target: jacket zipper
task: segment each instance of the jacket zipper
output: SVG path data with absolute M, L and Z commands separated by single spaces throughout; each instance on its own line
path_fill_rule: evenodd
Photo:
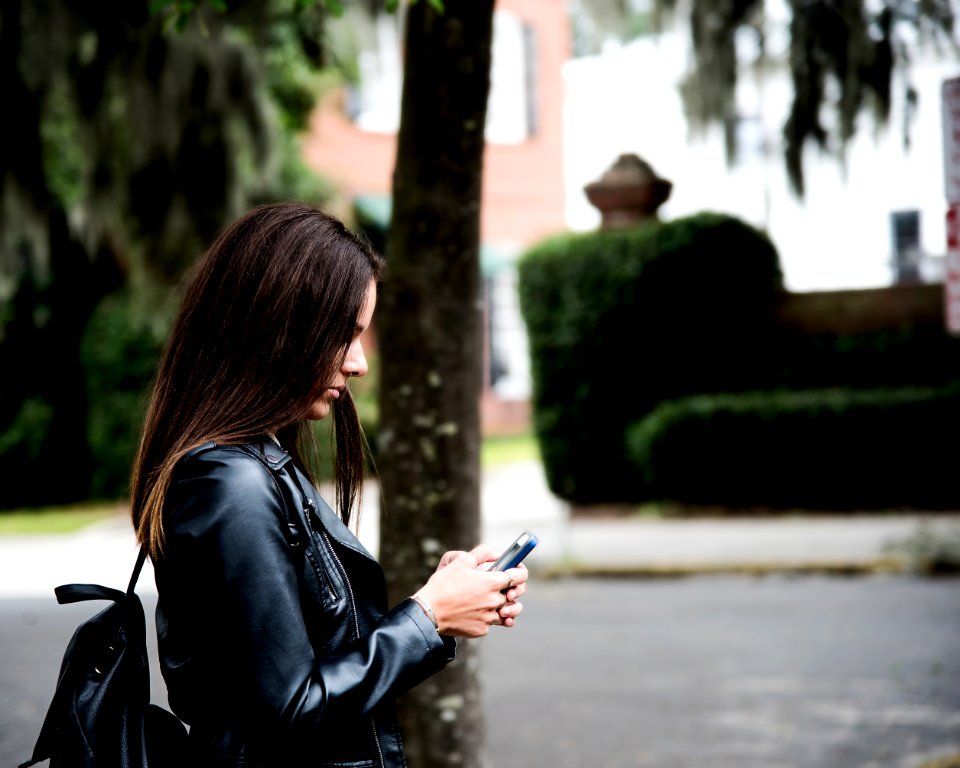
M 325 529 L 320 521 L 314 502 L 305 495 L 301 488 L 301 494 L 304 498 L 306 515 L 309 526 L 315 536 L 322 538 L 340 573 L 346 586 L 353 615 L 356 640 L 360 639 L 359 621 L 353 589 L 345 568 L 335 550 Z M 371 729 L 381 768 L 386 768 L 385 759 L 374 719 L 371 715 L 370 721 Z M 337 600 L 336 592 L 326 579 L 321 576 L 331 595 Z
M 356 639 L 360 640 L 360 634 L 359 621 L 352 587 L 346 571 L 328 536 L 327 532 L 323 530 L 321 535 L 333 557 L 347 588 L 354 620 Z M 385 761 L 375 722 L 372 717 L 370 721 L 374 741 L 378 754 L 381 767 L 385 768 Z
M 304 511 L 310 528 L 314 536 L 317 537 L 324 534 L 313 500 L 305 499 Z M 339 599 L 336 591 L 326 575 L 322 566 L 317 562 L 310 552 L 308 552 L 312 564 L 319 580 L 328 593 L 331 598 L 335 601 Z M 329 545 L 328 548 L 335 557 L 331 547 Z

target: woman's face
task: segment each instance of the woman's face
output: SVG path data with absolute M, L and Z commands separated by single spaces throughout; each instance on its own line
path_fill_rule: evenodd
M 334 382 L 322 392 L 318 399 L 314 402 L 307 413 L 306 418 L 312 420 L 321 420 L 329 414 L 333 403 L 345 389 L 349 378 L 366 375 L 368 367 L 362 344 L 362 337 L 371 325 L 376 303 L 376 281 L 371 279 L 367 289 L 364 304 L 357 323 L 352 340 L 343 363 Z

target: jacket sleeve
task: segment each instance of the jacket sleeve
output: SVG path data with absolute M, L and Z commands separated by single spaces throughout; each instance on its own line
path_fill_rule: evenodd
M 178 581 L 185 578 L 210 582 L 193 584 L 192 594 L 205 601 L 215 600 L 219 626 L 202 656 L 228 661 L 235 691 L 274 726 L 308 730 L 339 719 L 369 712 L 383 701 L 404 692 L 444 667 L 452 658 L 448 645 L 416 604 L 406 600 L 388 612 L 366 636 L 345 643 L 326 656 L 318 657 L 311 643 L 301 607 L 296 562 L 280 521 L 285 518 L 282 498 L 268 470 L 252 457 L 232 458 L 227 463 L 209 454 L 202 457 L 205 472 L 188 472 L 171 491 L 166 517 L 168 562 L 159 571 Z M 163 583 L 157 578 L 162 600 Z M 217 657 L 216 648 L 227 651 Z

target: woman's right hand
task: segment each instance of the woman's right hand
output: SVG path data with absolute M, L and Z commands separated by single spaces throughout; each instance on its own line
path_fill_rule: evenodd
M 493 625 L 511 626 L 522 610 L 522 604 L 516 599 L 526 591 L 527 569 L 522 565 L 509 570 L 492 572 L 477 566 L 495 559 L 496 555 L 481 546 L 470 552 L 453 552 L 445 554 L 437 570 L 416 594 L 430 605 L 436 616 L 439 634 L 472 638 L 485 636 Z

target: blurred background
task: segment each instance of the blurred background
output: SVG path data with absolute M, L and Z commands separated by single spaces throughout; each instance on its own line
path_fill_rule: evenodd
M 479 385 L 483 529 L 504 546 L 523 523 L 556 532 L 539 562 L 540 596 L 531 593 L 530 646 L 516 633 L 485 645 L 484 665 L 510 659 L 505 679 L 485 684 L 486 718 L 492 734 L 552 707 L 591 735 L 558 740 L 549 719 L 524 731 L 522 758 L 488 738 L 496 765 L 960 766 L 960 601 L 954 576 L 960 561 L 954 427 L 960 425 L 960 79 L 954 0 L 498 0 L 491 3 L 489 94 L 482 73 L 475 79 L 486 109 L 476 259 L 483 311 Z M 73 537 L 113 530 L 129 544 L 122 520 L 144 399 L 186 272 L 220 228 L 252 204 L 294 197 L 328 207 L 367 235 L 389 260 L 400 125 L 416 125 L 402 99 L 408 23 L 415 14 L 457 15 L 456 0 L 404 2 L 170 0 L 112 3 L 9 0 L 0 15 L 0 68 L 6 97 L 0 211 L 0 542 L 10 580 L 39 560 L 47 579 L 82 580 L 53 566 Z M 59 655 L 77 614 L 57 618 L 28 590 L 3 592 L 1 741 L 20 760 L 48 686 Z M 829 525 L 846 550 L 795 528 L 781 558 L 768 558 L 770 538 L 676 524 L 703 520 L 764 525 L 800 520 Z M 370 373 L 353 392 L 378 461 L 380 351 L 374 333 Z M 550 645 L 585 606 L 602 618 L 563 647 Z M 573 652 L 603 643 L 610 653 L 595 677 L 593 655 Z M 720 540 L 733 542 L 736 558 L 708 549 Z M 699 640 L 696 650 L 678 645 L 678 628 Z

